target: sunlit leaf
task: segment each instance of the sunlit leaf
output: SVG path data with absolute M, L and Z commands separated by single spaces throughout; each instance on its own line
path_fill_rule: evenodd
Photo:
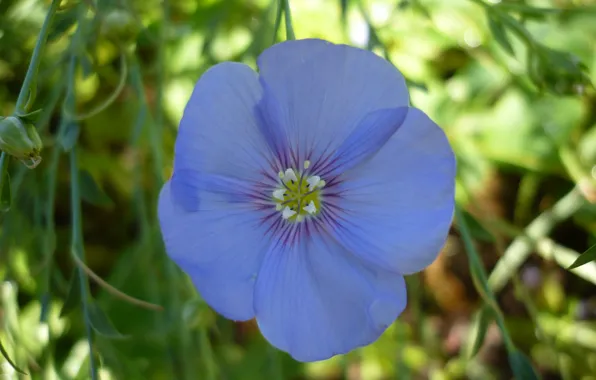
M 573 264 L 568 268 L 569 270 L 577 268 L 583 265 L 593 261 L 596 261 L 596 244 L 589 248 L 577 258 Z

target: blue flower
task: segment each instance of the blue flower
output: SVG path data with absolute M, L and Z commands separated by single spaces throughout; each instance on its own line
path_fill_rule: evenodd
M 181 121 L 175 148 L 174 170 L 171 180 L 163 187 L 159 201 L 159 220 L 168 254 L 189 276 L 206 302 L 217 312 L 232 320 L 244 321 L 255 317 L 262 334 L 270 343 L 300 361 L 322 360 L 374 342 L 407 306 L 404 275 L 418 272 L 433 262 L 444 243 L 452 218 L 454 202 L 455 159 L 444 132 L 420 110 L 410 107 L 405 79 L 392 64 L 368 51 L 315 39 L 282 42 L 264 51 L 258 60 L 259 74 L 244 64 L 227 62 L 211 67 L 198 81 Z

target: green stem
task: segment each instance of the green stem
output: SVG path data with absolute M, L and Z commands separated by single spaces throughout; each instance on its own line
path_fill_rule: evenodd
M 77 257 L 84 261 L 84 248 L 82 233 L 82 222 L 80 206 L 80 192 L 78 178 L 78 169 L 77 150 L 76 146 L 71 149 L 70 156 L 71 192 L 72 232 L 72 249 Z M 83 270 L 78 266 L 78 272 L 83 312 L 85 316 L 85 326 L 89 351 L 89 361 L 91 380 L 98 380 L 97 368 L 93 354 L 92 331 L 89 319 L 89 309 L 88 302 L 89 292 L 87 278 Z
M 72 224 L 71 246 L 72 252 L 84 262 L 84 245 L 82 228 L 81 203 L 79 183 L 79 175 L 76 145 L 70 151 L 71 206 Z M 77 53 L 81 44 L 82 27 L 84 24 L 84 19 L 85 4 L 78 4 L 78 26 L 71 42 L 71 52 L 67 80 L 67 89 L 62 111 L 63 123 L 70 122 L 68 115 L 72 115 L 75 110 L 75 76 L 77 64 Z M 78 267 L 78 274 L 80 281 L 80 287 L 82 308 L 89 350 L 89 364 L 90 376 L 92 380 L 98 380 L 98 372 L 93 353 L 93 335 L 89 315 L 89 288 L 86 276 L 82 268 Z
M 286 39 L 289 40 L 294 40 L 296 39 L 292 24 L 291 10 L 290 7 L 289 0 L 281 0 L 283 3 L 285 19 L 286 35 Z
M 59 0 L 52 0 L 51 4 L 44 21 L 34 49 L 25 78 L 22 85 L 15 108 L 17 114 L 26 113 L 32 104 L 35 97 L 36 89 L 36 85 L 35 81 L 38 71 L 40 63 L 40 58 L 46 43 L 49 32 L 49 28 L 61 1 Z
M 283 2 L 282 1 L 278 1 L 278 4 L 276 12 L 276 16 L 274 24 L 273 39 L 273 40 L 274 45 L 277 41 L 277 36 L 281 23 L 282 16 L 284 8 Z
M 124 88 L 128 74 L 128 65 L 126 59 L 126 53 L 123 49 L 120 53 L 120 74 L 118 83 L 116 87 L 112 93 L 99 105 L 95 107 L 89 111 L 81 114 L 68 115 L 68 117 L 74 121 L 81 121 L 92 117 L 100 113 L 105 110 L 112 105 L 121 93 Z
M 586 203 L 585 199 L 578 188 L 575 188 L 562 198 L 550 209 L 545 211 L 529 224 L 525 231 L 524 236 L 520 236 L 511 243 L 503 255 L 497 263 L 490 276 L 488 282 L 491 290 L 498 293 L 507 283 L 511 277 L 519 268 L 531 253 L 534 247 L 534 242 L 548 235 L 556 225 L 572 216 L 576 212 Z
M 455 216 L 468 257 L 470 269 L 474 282 L 486 304 L 491 307 L 495 315 L 495 319 L 501 333 L 507 351 L 511 353 L 515 350 L 515 346 L 512 340 L 509 332 L 505 324 L 505 320 L 496 300 L 495 296 L 488 284 L 487 275 L 473 241 L 472 236 L 465 219 L 459 207 L 455 206 Z

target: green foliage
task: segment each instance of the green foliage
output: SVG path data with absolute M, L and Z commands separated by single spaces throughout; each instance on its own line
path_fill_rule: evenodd
M 596 245 L 593 245 L 580 256 L 574 262 L 568 269 L 574 269 L 579 267 L 590 262 L 596 261 Z
M 590 379 L 596 371 L 596 250 L 596 109 L 594 37 L 596 33 L 596 3 L 592 0 L 495 1 L 473 0 L 101 0 L 0 0 L 0 252 L 1 295 L 0 376 L 40 379 L 413 379 L 420 378 L 469 379 L 536 378 Z M 439 259 L 420 276 L 409 277 L 409 307 L 375 344 L 321 363 L 300 364 L 271 347 L 261 336 L 254 322 L 234 323 L 216 315 L 195 291 L 191 283 L 165 255 L 156 217 L 156 202 L 161 186 L 170 173 L 176 128 L 195 82 L 206 69 L 223 60 L 235 60 L 254 66 L 259 53 L 277 40 L 317 37 L 370 49 L 396 64 L 409 81 L 412 103 L 429 114 L 446 131 L 458 159 L 457 195 L 458 207 L 453 230 Z

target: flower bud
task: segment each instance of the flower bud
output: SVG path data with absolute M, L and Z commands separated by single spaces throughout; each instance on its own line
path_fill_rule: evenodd
M 5 118 L 0 118 L 0 150 L 21 160 L 37 162 L 40 160 L 40 152 L 42 148 L 42 142 L 34 125 L 28 123 L 24 123 L 19 117 L 13 116 Z

